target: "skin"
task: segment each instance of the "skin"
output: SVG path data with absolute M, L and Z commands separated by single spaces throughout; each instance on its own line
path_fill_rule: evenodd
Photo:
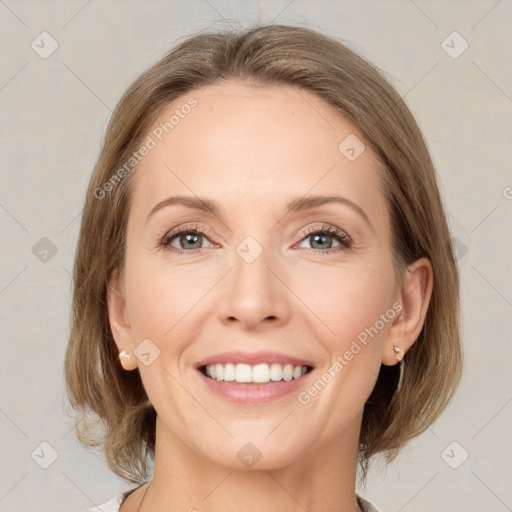
M 364 404 L 373 389 L 381 364 L 396 365 L 395 343 L 407 351 L 421 331 L 432 289 L 432 270 L 429 261 L 421 258 L 409 270 L 403 288 L 396 283 L 391 257 L 391 223 L 380 185 L 379 167 L 369 146 L 355 161 L 349 161 L 337 148 L 350 133 L 365 141 L 360 131 L 317 95 L 285 85 L 258 88 L 233 81 L 196 90 L 167 106 L 154 126 L 167 120 L 192 95 L 199 103 L 144 159 L 138 168 L 127 229 L 126 266 L 121 276 L 115 271 L 110 282 L 108 306 L 111 326 L 118 349 L 132 356 L 119 359 L 126 371 L 138 370 L 157 415 L 155 466 L 152 482 L 132 492 L 121 506 L 121 512 L 136 511 L 148 489 L 140 511 L 217 511 L 306 510 L 357 511 L 355 485 L 358 443 Z M 314 362 L 316 376 L 305 389 L 330 368 L 364 329 L 371 326 L 397 302 L 404 308 L 306 405 L 298 403 L 296 392 L 264 405 L 235 405 L 211 393 L 199 380 L 193 363 L 226 350 L 275 350 Z M 285 205 L 295 198 L 312 195 L 334 195 L 348 198 L 364 210 L 372 227 L 350 206 L 332 203 L 285 215 Z M 175 204 L 161 209 L 145 221 L 153 206 L 172 195 L 184 195 L 217 200 L 221 209 L 221 217 Z M 157 244 L 173 228 L 191 224 L 211 230 L 195 244 L 177 235 L 171 245 L 186 252 L 202 246 L 197 254 L 176 253 Z M 326 225 L 339 228 L 353 239 L 352 247 L 340 250 L 340 242 L 328 235 L 320 247 L 310 234 Z M 160 349 L 160 355 L 147 367 L 133 355 L 134 348 L 147 337 Z M 235 250 L 248 235 L 254 238 L 264 251 L 249 265 Z M 256 464 L 248 469 L 236 454 L 249 441 L 263 454 Z M 322 247 L 333 252 L 322 255 Z

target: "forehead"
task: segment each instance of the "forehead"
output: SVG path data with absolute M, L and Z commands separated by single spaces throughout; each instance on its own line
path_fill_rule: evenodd
M 357 127 L 346 119 L 332 106 L 312 92 L 286 85 L 252 86 L 230 82 L 204 87 L 183 95 L 165 107 L 148 133 L 154 146 L 138 166 L 136 184 L 133 193 L 133 207 L 148 212 L 154 204 L 170 195 L 184 194 L 212 198 L 228 207 L 230 202 L 239 209 L 241 197 L 248 213 L 253 207 L 276 204 L 276 209 L 285 202 L 309 194 L 339 193 L 377 216 L 383 213 L 384 204 L 380 186 L 379 165 L 374 153 Z

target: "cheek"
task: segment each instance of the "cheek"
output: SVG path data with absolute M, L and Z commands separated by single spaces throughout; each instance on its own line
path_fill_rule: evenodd
M 393 281 L 390 269 L 378 262 L 374 265 L 360 266 L 349 266 L 337 269 L 329 268 L 315 273 L 314 279 L 303 280 L 295 289 L 304 302 L 317 318 L 316 323 L 320 322 L 324 340 L 329 339 L 333 349 L 341 349 L 353 339 L 376 323 L 382 315 L 391 308 Z
M 135 344 L 141 339 L 149 338 L 162 350 L 177 352 L 187 340 L 193 338 L 201 322 L 193 321 L 202 310 L 202 304 L 208 302 L 201 300 L 212 286 L 215 281 L 210 273 L 202 274 L 195 272 L 192 278 L 190 270 L 183 267 L 173 266 L 160 263 L 156 264 L 151 261 L 157 257 L 150 257 L 133 259 L 131 268 L 127 276 L 127 295 L 129 299 L 127 306 Z

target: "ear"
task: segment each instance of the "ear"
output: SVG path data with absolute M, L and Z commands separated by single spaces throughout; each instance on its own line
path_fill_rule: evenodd
M 125 370 L 133 370 L 138 367 L 136 358 L 133 352 L 134 346 L 133 346 L 131 326 L 128 319 L 123 281 L 120 278 L 117 267 L 112 273 L 109 279 L 108 284 L 107 296 L 109 321 L 114 340 L 118 349 L 120 362 Z
M 398 363 L 397 354 L 394 349 L 394 345 L 401 346 L 404 355 L 417 339 L 423 327 L 433 288 L 433 273 L 430 261 L 426 258 L 422 258 L 408 266 L 402 289 L 398 292 L 397 300 L 402 306 L 402 310 L 388 331 L 386 339 L 382 347 L 382 364 L 391 366 Z

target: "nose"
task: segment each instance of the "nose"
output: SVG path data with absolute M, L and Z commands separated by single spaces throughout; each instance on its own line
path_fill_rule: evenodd
M 274 327 L 282 326 L 288 322 L 290 314 L 290 292 L 285 285 L 286 281 L 285 271 L 279 267 L 275 259 L 270 257 L 265 249 L 254 261 L 246 259 L 235 252 L 232 269 L 224 279 L 221 285 L 218 306 L 219 321 L 229 325 L 238 324 L 242 330 L 255 330 L 265 325 L 270 325 Z

